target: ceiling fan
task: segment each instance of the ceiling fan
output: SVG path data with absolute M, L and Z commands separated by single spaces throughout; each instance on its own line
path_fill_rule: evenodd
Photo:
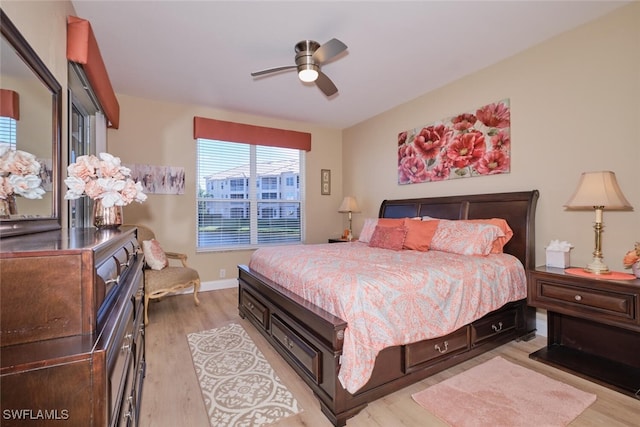
M 339 91 L 334 83 L 320 70 L 320 66 L 332 59 L 347 49 L 346 45 L 338 39 L 334 38 L 322 45 L 315 41 L 311 40 L 305 40 L 298 42 L 295 46 L 295 65 L 285 66 L 268 69 L 251 73 L 251 76 L 255 77 L 278 72 L 297 68 L 299 78 L 304 82 L 315 82 L 318 88 L 328 97 L 333 95 Z

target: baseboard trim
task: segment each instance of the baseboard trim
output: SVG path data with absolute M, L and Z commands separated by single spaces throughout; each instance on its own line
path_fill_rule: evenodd
M 201 284 L 199 292 L 203 292 L 219 290 L 224 289 L 234 288 L 238 286 L 238 279 L 226 279 L 224 280 L 211 281 L 205 282 L 201 282 Z M 189 288 L 177 293 L 180 294 L 193 294 L 193 288 Z
M 234 278 L 235 279 L 230 279 L 218 280 L 214 281 L 202 282 L 200 290 L 202 292 L 207 291 L 211 291 L 223 289 L 234 288 L 238 286 L 238 280 Z

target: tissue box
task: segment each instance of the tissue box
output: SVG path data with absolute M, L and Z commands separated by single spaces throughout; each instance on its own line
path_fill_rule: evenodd
M 550 267 L 561 268 L 566 268 L 570 266 L 570 250 L 565 251 L 555 250 L 546 249 L 546 266 Z

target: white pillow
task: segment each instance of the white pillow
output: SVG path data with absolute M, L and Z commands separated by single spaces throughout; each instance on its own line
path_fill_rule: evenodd
M 168 265 L 168 260 L 165 253 L 156 239 L 150 239 L 152 240 L 143 241 L 142 243 L 145 260 L 147 264 L 151 269 L 156 270 L 161 270 Z
M 378 218 L 366 218 L 358 240 L 365 243 L 369 243 L 378 222 Z

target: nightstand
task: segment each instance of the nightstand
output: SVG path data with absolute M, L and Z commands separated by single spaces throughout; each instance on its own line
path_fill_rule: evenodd
M 344 243 L 349 242 L 349 240 L 341 237 L 342 238 L 330 238 L 328 239 L 328 243 Z M 358 240 L 357 237 L 353 237 L 351 241 L 356 241 Z
M 640 280 L 608 280 L 604 278 L 589 278 L 565 273 L 564 269 L 539 267 L 529 272 L 528 288 L 528 305 L 547 310 L 548 333 L 547 346 L 531 354 L 530 358 L 572 373 L 640 400 Z

